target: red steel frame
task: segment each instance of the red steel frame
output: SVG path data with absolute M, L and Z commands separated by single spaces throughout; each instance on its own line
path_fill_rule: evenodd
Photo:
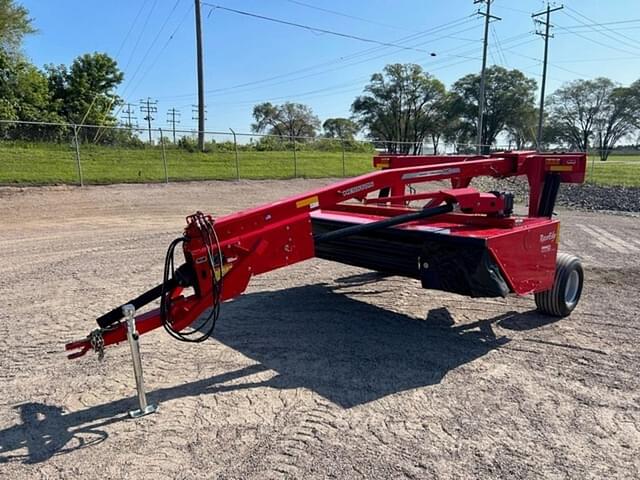
M 546 176 L 550 173 L 558 174 L 561 182 L 580 183 L 585 179 L 586 154 L 542 154 L 534 152 L 506 152 L 482 156 L 396 156 L 382 155 L 374 157 L 374 166 L 381 170 L 343 181 L 303 194 L 215 219 L 215 227 L 225 260 L 223 268 L 224 280 L 220 301 L 230 300 L 245 291 L 251 277 L 315 257 L 312 218 L 333 218 L 355 223 L 365 223 L 416 211 L 408 203 L 424 199 L 436 205 L 442 201 L 454 203 L 465 213 L 448 213 L 394 227 L 398 228 L 439 230 L 449 235 L 482 238 L 499 266 L 510 289 L 520 295 L 547 290 L 552 286 L 559 235 L 559 221 L 537 215 Z M 176 330 L 185 329 L 212 305 L 210 265 L 206 261 L 206 248 L 197 230 L 196 222 L 193 216 L 187 218 L 185 256 L 197 273 L 198 287 L 192 295 L 183 295 L 182 288 L 175 288 L 172 294 L 170 317 Z M 525 176 L 530 189 L 528 216 L 499 216 L 503 204 L 492 194 L 482 194 L 469 187 L 471 179 L 483 176 L 499 178 Z M 158 308 L 136 317 L 137 331 L 142 334 L 163 325 Z M 450 179 L 452 188 L 426 193 L 407 193 L 408 185 Z M 119 323 L 102 331 L 105 346 L 126 340 L 126 325 Z M 83 355 L 91 348 L 88 338 L 67 344 L 71 359 Z M 372 193 L 389 189 L 388 197 L 371 197 Z

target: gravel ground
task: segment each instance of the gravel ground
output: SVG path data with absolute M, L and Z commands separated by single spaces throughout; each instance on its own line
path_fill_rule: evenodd
M 607 186 L 585 183 L 587 184 L 561 184 L 559 190 L 556 204 L 574 209 L 593 211 L 625 212 L 640 212 L 640 187 Z M 482 178 L 474 181 L 473 185 L 477 188 L 484 191 L 496 190 L 513 192 L 520 202 L 526 202 L 528 188 L 525 181 L 521 179 L 497 180 L 486 178 Z
M 215 338 L 201 345 L 184 345 L 158 331 L 141 338 L 149 399 L 160 402 L 160 412 L 139 420 L 128 420 L 125 412 L 135 406 L 134 384 L 127 345 L 109 349 L 103 363 L 92 356 L 74 361 L 65 360 L 63 344 L 94 329 L 94 317 L 159 282 L 166 245 L 181 231 L 185 215 L 199 209 L 219 215 L 321 185 L 329 181 L 210 182 L 163 185 L 121 185 L 80 189 L 67 187 L 0 190 L 2 234 L 0 238 L 0 294 L 5 300 L 0 319 L 0 478 L 161 479 L 244 478 L 640 478 L 640 358 L 635 337 L 639 328 L 640 228 L 637 217 L 557 209 L 563 223 L 561 250 L 581 256 L 587 273 L 582 302 L 570 318 L 555 320 L 535 314 L 532 298 L 471 299 L 419 288 L 419 283 L 320 260 L 309 261 L 253 279 L 246 295 L 224 305 Z

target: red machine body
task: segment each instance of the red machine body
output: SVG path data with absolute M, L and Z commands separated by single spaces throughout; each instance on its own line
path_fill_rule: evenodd
M 187 218 L 183 248 L 189 279 L 158 287 L 132 301 L 137 307 L 161 295 L 171 298 L 164 321 L 159 308 L 136 316 L 137 331 L 141 334 L 161 326 L 169 317 L 172 329 L 179 331 L 189 326 L 216 302 L 223 302 L 243 293 L 253 276 L 315 257 L 337 261 L 421 280 L 424 288 L 435 288 L 473 296 L 523 295 L 549 290 L 553 284 L 559 237 L 559 222 L 551 217 L 559 182 L 580 183 L 585 179 L 586 154 L 545 154 L 533 152 L 505 152 L 482 156 L 403 156 L 381 155 L 374 157 L 374 166 L 380 170 L 276 202 L 215 219 L 199 213 Z M 529 186 L 528 216 L 512 215 L 512 196 L 497 192 L 481 193 L 470 187 L 472 179 L 484 176 L 499 178 L 523 176 Z M 98 320 L 104 346 L 126 340 L 126 327 L 120 320 L 121 314 L 115 309 Z M 70 359 L 80 356 L 96 346 L 88 338 L 66 345 Z M 449 180 L 451 187 L 429 192 L 414 192 L 410 185 Z M 213 225 L 216 241 L 202 234 Z M 223 282 L 217 296 L 211 291 L 222 278 Z

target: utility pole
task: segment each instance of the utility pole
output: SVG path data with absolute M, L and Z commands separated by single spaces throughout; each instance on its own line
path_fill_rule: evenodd
M 544 33 L 538 31 L 534 32 L 544 38 L 544 51 L 543 68 L 541 88 L 537 136 L 537 150 L 540 150 L 540 147 L 542 139 L 542 134 L 544 114 L 544 102 L 546 81 L 548 54 L 548 42 L 549 38 L 554 36 L 550 32 L 550 27 L 553 27 L 550 23 L 550 13 L 563 9 L 563 6 L 561 5 L 552 9 L 548 3 L 545 11 L 532 14 L 532 17 L 536 23 L 543 25 L 545 28 Z M 546 19 L 545 21 L 537 19 L 540 15 L 546 15 Z
M 197 61 L 198 96 L 198 147 L 200 151 L 204 151 L 205 114 L 204 85 L 204 70 L 202 46 L 202 34 L 201 21 L 200 0 L 195 0 L 196 41 Z
M 195 120 L 199 122 L 200 116 L 199 109 L 198 105 L 192 105 L 192 120 Z M 207 120 L 207 111 L 205 108 L 204 113 L 204 119 Z
M 501 20 L 501 18 L 490 14 L 490 8 L 492 0 L 474 0 L 474 4 L 483 3 L 487 4 L 486 5 L 485 13 L 478 10 L 477 14 L 485 16 L 484 32 L 482 65 L 480 81 L 479 104 L 478 130 L 477 133 L 477 150 L 478 154 L 484 153 L 483 136 L 484 110 L 485 96 L 485 75 L 487 55 L 488 44 L 489 24 L 491 19 Z
M 152 101 L 149 97 L 145 100 L 140 100 L 140 108 L 141 112 L 145 114 L 144 120 L 146 120 L 148 124 L 148 133 L 149 143 L 152 144 L 151 127 L 151 122 L 155 118 L 151 115 L 157 112 L 157 101 Z
M 173 138 L 173 142 L 176 143 L 176 124 L 180 124 L 180 120 L 176 118 L 176 116 L 180 117 L 180 112 L 175 109 L 176 108 L 171 108 L 167 113 L 168 117 L 166 122 L 172 125 Z
M 133 125 L 133 120 L 137 120 L 138 119 L 134 116 L 131 115 L 136 112 L 131 108 L 136 106 L 131 104 L 132 103 L 127 103 L 126 105 L 126 109 L 123 109 L 122 113 L 124 114 L 124 117 L 122 117 L 123 122 L 124 121 L 126 126 L 131 129 Z

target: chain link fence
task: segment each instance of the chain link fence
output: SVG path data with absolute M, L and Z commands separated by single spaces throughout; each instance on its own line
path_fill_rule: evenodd
M 434 153 L 433 145 L 403 142 L 379 142 L 317 137 L 288 137 L 230 132 L 204 132 L 205 148 L 203 153 L 198 147 L 198 132 L 191 130 L 144 129 L 135 127 L 112 127 L 12 121 L 1 120 L 0 125 L 0 184 L 94 184 L 209 180 L 274 179 L 354 176 L 372 170 L 372 155 L 381 152 Z M 448 151 L 473 151 L 474 146 L 458 146 Z M 438 153 L 443 153 L 445 149 L 441 146 Z

